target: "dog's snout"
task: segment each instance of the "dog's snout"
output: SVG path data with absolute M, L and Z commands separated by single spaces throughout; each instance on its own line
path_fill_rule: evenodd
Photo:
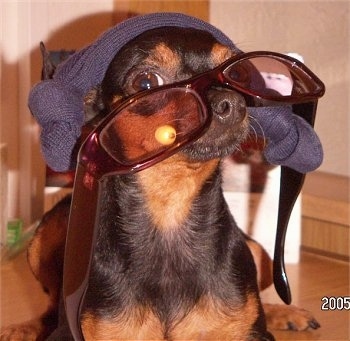
M 221 120 L 225 120 L 242 121 L 246 116 L 246 104 L 244 98 L 239 94 L 231 90 L 225 89 L 214 89 L 209 91 L 208 96 L 209 102 L 214 115 Z

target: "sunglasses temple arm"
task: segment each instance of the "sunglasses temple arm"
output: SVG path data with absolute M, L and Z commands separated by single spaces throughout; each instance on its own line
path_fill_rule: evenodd
M 276 290 L 280 297 L 286 304 L 290 304 L 292 299 L 288 280 L 285 269 L 284 254 L 285 238 L 290 217 L 295 203 L 301 191 L 305 179 L 305 175 L 297 171 L 285 166 L 281 166 L 280 190 L 277 227 L 273 266 L 273 279 Z M 293 106 L 293 113 L 303 118 L 312 126 L 314 126 L 317 105 L 317 101 L 294 105 Z
M 301 190 L 304 181 L 305 175 L 298 172 L 288 167 L 282 166 L 281 171 L 279 204 L 277 228 L 275 246 L 273 266 L 273 277 L 276 290 L 282 300 L 287 304 L 291 304 L 291 294 L 287 276 L 286 274 L 284 260 L 284 250 L 285 240 L 289 219 L 296 200 Z
M 99 185 L 99 181 L 89 175 L 83 166 L 78 164 L 76 172 L 75 183 L 69 219 L 65 251 L 63 277 L 63 297 L 68 324 L 75 341 L 84 341 L 80 321 L 81 310 L 88 283 L 92 256 L 97 232 L 95 228 L 95 224 L 98 217 Z M 88 187 L 84 185 L 88 181 Z

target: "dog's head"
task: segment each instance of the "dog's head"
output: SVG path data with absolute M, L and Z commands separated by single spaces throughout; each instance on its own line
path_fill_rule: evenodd
M 190 28 L 163 27 L 147 31 L 131 41 L 122 48 L 113 59 L 108 68 L 102 83 L 102 97 L 105 107 L 109 110 L 115 103 L 124 98 L 144 90 L 185 80 L 216 67 L 234 54 L 232 50 L 221 44 L 208 32 Z M 209 105 L 208 110 L 212 111 L 212 122 L 207 132 L 196 141 L 187 146 L 182 152 L 191 161 L 204 161 L 216 158 L 221 158 L 233 152 L 248 132 L 248 118 L 244 99 L 238 92 L 213 85 L 206 94 L 206 101 Z
M 104 100 L 108 107 L 116 99 L 139 90 L 136 82 L 127 89 L 122 86 L 130 71 L 143 60 L 147 59 L 151 78 L 146 77 L 146 85 L 141 81 L 141 88 L 178 80 L 213 67 L 234 53 L 241 53 L 230 39 L 222 32 L 210 24 L 193 17 L 178 13 L 153 13 L 128 19 L 103 33 L 96 41 L 77 52 L 56 70 L 49 66 L 47 76 L 54 74 L 54 78 L 37 83 L 30 92 L 28 106 L 41 127 L 41 145 L 43 154 L 48 165 L 55 171 L 66 171 L 76 168 L 76 152 L 79 146 L 78 140 L 84 121 L 84 99 L 88 98 L 91 108 L 99 107 L 100 102 L 94 103 L 94 98 L 89 98 L 88 93 L 97 91 L 105 74 L 104 91 Z M 304 173 L 317 168 L 322 160 L 322 150 L 319 140 L 312 128 L 304 126 L 310 123 L 302 119 L 296 121 L 290 106 L 282 105 L 279 109 L 263 108 L 249 109 L 253 131 L 260 132 L 270 141 L 265 148 L 264 154 L 269 163 L 284 165 Z M 245 112 L 243 100 L 236 94 L 236 100 L 232 101 L 231 92 L 218 87 L 208 92 L 206 96 L 209 100 L 208 108 L 214 112 L 211 130 L 184 151 L 194 159 L 202 159 L 229 154 L 238 145 L 238 141 L 244 137 L 247 123 L 244 118 L 240 124 L 239 113 Z M 306 72 L 306 87 L 295 88 L 297 101 L 308 98 L 315 99 L 323 95 L 324 89 L 323 83 L 304 66 L 299 65 L 299 75 Z M 162 72 L 158 73 L 165 78 L 153 78 L 152 59 Z M 114 61 L 109 68 L 119 70 L 113 75 L 106 71 L 114 56 L 121 61 L 120 66 Z M 166 52 L 163 56 L 161 47 L 167 47 Z M 89 117 L 95 115 L 95 111 L 91 110 Z M 193 32 L 194 28 L 205 32 Z M 232 123 L 227 131 L 229 119 Z M 298 93 L 304 90 L 311 93 Z M 283 97 L 277 102 L 283 102 Z M 168 57 L 172 55 L 177 58 Z M 285 63 L 290 64 L 290 60 Z

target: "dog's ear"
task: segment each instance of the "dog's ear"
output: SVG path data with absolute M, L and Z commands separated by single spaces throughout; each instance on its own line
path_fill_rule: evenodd
M 69 57 L 75 51 L 58 50 L 60 51 L 49 51 L 45 46 L 43 42 L 40 42 L 40 49 L 42 56 L 42 74 L 41 76 L 42 80 L 52 79 L 56 69 L 58 65 Z M 104 107 L 101 98 L 101 91 L 100 86 L 97 86 L 88 92 L 84 98 L 84 115 L 85 113 L 84 122 L 86 123 L 92 120 L 99 114 L 103 111 Z
M 42 70 L 42 74 L 41 76 L 42 80 L 52 79 L 56 69 L 59 64 L 65 60 L 76 51 L 72 50 L 65 50 L 51 51 L 47 49 L 46 48 L 43 42 L 40 42 L 40 49 L 42 56 L 43 61 Z
M 55 71 L 56 67 L 53 62 L 50 58 L 50 53 L 46 48 L 43 42 L 40 42 L 40 49 L 42 56 L 43 61 L 41 78 L 44 80 L 51 79 Z

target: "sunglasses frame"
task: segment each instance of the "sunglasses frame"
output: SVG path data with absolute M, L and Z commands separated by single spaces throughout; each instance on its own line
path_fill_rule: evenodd
M 171 156 L 187 145 L 193 142 L 205 133 L 211 123 L 212 115 L 211 111 L 207 109 L 209 104 L 206 98 L 206 91 L 213 86 L 227 87 L 240 93 L 246 99 L 248 106 L 277 105 L 292 104 L 294 113 L 303 118 L 313 127 L 316 113 L 317 99 L 323 95 L 325 90 L 322 82 L 304 64 L 293 58 L 279 53 L 264 51 L 257 51 L 237 55 L 229 59 L 217 67 L 187 80 L 142 91 L 122 100 L 113 106 L 110 114 L 106 116 L 90 134 L 82 145 L 79 152 L 67 236 L 64 263 L 63 294 L 67 320 L 73 336 L 76 341 L 84 340 L 80 324 L 80 320 L 85 294 L 87 290 L 90 271 L 98 231 L 100 199 L 104 181 L 108 175 L 118 175 L 135 173 L 152 166 Z M 164 91 L 176 88 L 182 88 L 195 94 L 205 117 L 203 125 L 192 135 L 190 140 L 180 144 L 175 143 L 166 150 L 159 153 L 136 164 L 122 164 L 111 157 L 101 144 L 99 137 L 103 130 L 121 110 L 141 99 L 156 92 Z M 254 91 L 244 88 L 230 79 L 226 74 L 228 69 L 241 61 L 257 57 L 268 57 L 276 59 L 290 67 L 290 71 L 296 75 L 303 73 L 303 80 L 311 86 L 316 84 L 317 91 L 300 95 L 281 96 L 266 95 L 262 96 Z M 300 192 L 305 175 L 282 165 L 281 174 L 280 193 L 273 273 L 275 287 L 282 300 L 288 304 L 292 301 L 284 264 L 284 242 L 289 219 L 296 199 Z

